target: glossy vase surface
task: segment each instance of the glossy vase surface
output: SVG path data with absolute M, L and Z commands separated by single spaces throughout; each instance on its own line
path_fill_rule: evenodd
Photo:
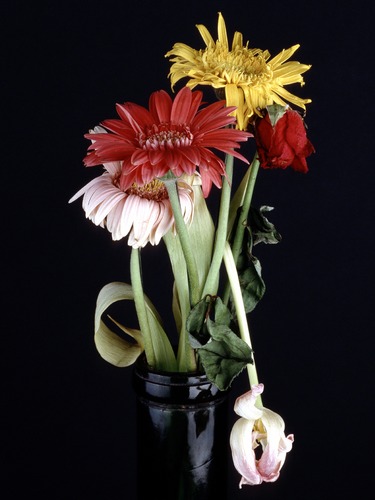
M 138 500 L 149 498 L 155 500 L 226 500 L 227 468 L 229 449 L 227 426 L 227 393 L 220 391 L 203 374 L 161 373 L 149 371 L 145 362 L 137 362 L 134 373 L 134 387 L 137 397 L 137 475 Z

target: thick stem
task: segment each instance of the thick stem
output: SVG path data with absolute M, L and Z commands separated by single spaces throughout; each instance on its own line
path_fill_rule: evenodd
M 150 366 L 155 367 L 156 365 L 156 361 L 155 354 L 152 342 L 151 332 L 146 309 L 143 289 L 140 265 L 140 250 L 133 248 L 131 254 L 130 265 L 131 281 L 134 297 L 135 306 L 140 328 L 143 335 L 145 352 L 147 361 Z
M 252 345 L 249 328 L 248 324 L 239 280 L 235 262 L 233 256 L 229 243 L 227 242 L 225 247 L 224 256 L 224 261 L 231 288 L 233 298 L 233 302 L 236 310 L 237 319 L 240 332 L 241 339 L 248 344 L 248 345 L 252 350 Z M 253 353 L 253 363 L 247 364 L 247 369 L 250 386 L 259 384 L 259 382 Z M 260 394 L 257 399 L 260 405 L 263 405 Z
M 233 167 L 234 159 L 232 155 L 226 155 L 226 177 L 223 178 L 223 182 L 217 228 L 215 238 L 214 250 L 211 264 L 201 298 L 204 298 L 207 294 L 214 295 L 217 293 L 217 289 L 219 278 L 219 273 L 223 258 L 224 250 L 227 239 L 228 218 L 230 203 L 231 188 L 233 175 Z

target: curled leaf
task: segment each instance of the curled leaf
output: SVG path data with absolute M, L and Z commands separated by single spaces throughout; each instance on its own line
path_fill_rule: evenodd
M 102 316 L 109 306 L 118 301 L 123 300 L 133 300 L 133 294 L 131 286 L 124 283 L 110 283 L 102 288 L 98 296 L 95 314 L 95 330 L 94 339 L 96 347 L 99 353 L 106 361 L 115 366 L 120 367 L 125 367 L 134 363 L 143 350 L 142 332 L 127 328 L 110 318 L 118 327 L 133 338 L 135 342 L 129 342 L 112 331 L 102 320 Z
M 118 282 L 113 282 L 104 286 L 99 293 L 96 306 L 95 315 L 95 330 L 94 339 L 96 347 L 100 355 L 107 361 L 113 365 L 119 367 L 125 367 L 133 364 L 144 349 L 142 335 L 141 331 L 126 327 L 111 318 L 110 319 L 125 333 L 130 336 L 133 340 L 129 341 L 119 336 L 106 325 L 102 318 L 103 315 L 109 307 L 117 301 L 126 300 L 134 300 L 134 294 L 130 284 Z M 169 342 L 164 331 L 161 326 L 161 321 L 155 308 L 146 295 L 144 297 L 148 318 L 152 331 L 155 332 L 155 342 L 159 342 L 164 346 L 166 345 L 162 351 L 165 366 L 169 368 L 173 369 L 175 360 L 172 348 L 169 348 Z

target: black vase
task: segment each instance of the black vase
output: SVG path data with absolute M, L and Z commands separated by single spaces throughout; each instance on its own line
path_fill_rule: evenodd
M 134 387 L 137 397 L 137 487 L 139 500 L 150 498 L 154 500 L 225 500 L 227 487 L 227 468 L 229 453 L 229 441 L 227 429 L 227 392 L 221 391 L 202 374 L 167 373 L 153 372 L 149 370 L 143 358 L 136 363 L 134 374 Z

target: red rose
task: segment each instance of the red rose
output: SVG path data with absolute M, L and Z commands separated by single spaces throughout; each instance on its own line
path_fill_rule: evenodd
M 302 118 L 298 112 L 288 108 L 281 117 L 276 122 L 273 127 L 268 113 L 264 118 L 257 118 L 255 125 L 255 136 L 260 164 L 263 168 L 280 168 L 284 169 L 290 166 L 295 170 L 305 173 L 309 170 L 305 158 L 315 151 L 313 146 L 307 138 L 305 126 Z

